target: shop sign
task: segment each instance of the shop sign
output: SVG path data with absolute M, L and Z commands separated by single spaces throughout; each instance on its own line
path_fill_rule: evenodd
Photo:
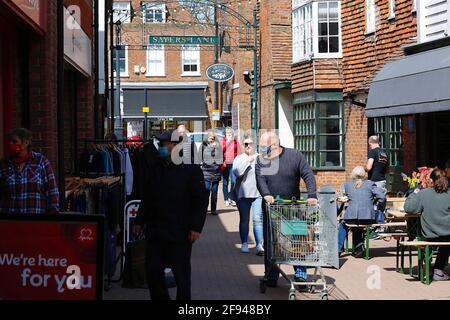
M 218 44 L 218 37 L 214 36 L 150 36 L 149 40 L 149 44 L 154 45 L 210 45 L 214 45 Z
M 20 10 L 36 24 L 42 28 L 41 11 L 42 6 L 43 2 L 42 0 L 11 0 L 11 2 L 15 4 Z
M 206 72 L 208 78 L 213 81 L 218 82 L 225 82 L 233 78 L 234 74 L 234 72 L 233 68 L 226 64 L 216 64 L 209 66 Z
M 133 239 L 132 229 L 136 222 L 137 215 L 141 201 L 139 200 L 135 200 L 128 202 L 125 207 L 125 212 L 127 224 L 125 232 L 126 231 L 125 235 L 126 243 L 131 242 Z
M 92 72 L 91 59 L 92 47 L 91 40 L 83 30 L 75 18 L 71 15 L 67 9 L 65 9 L 64 38 L 64 49 L 65 59 L 77 69 L 87 76 L 91 76 Z
M 212 112 L 212 120 L 215 121 L 220 121 L 220 109 L 213 109 Z
M 103 217 L 75 214 L 66 215 L 23 217 L 9 217 L 4 216 L 0 218 L 0 300 L 93 300 L 102 298 L 103 286 Z

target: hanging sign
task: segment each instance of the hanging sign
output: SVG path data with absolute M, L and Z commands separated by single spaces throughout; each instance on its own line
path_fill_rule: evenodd
M 218 82 L 225 82 L 233 78 L 234 74 L 234 72 L 233 68 L 226 64 L 214 64 L 210 66 L 209 66 L 206 72 L 208 78 L 213 81 Z
M 149 44 L 154 45 L 166 45 L 164 44 L 171 45 L 218 45 L 218 37 L 214 36 L 150 36 L 149 40 Z

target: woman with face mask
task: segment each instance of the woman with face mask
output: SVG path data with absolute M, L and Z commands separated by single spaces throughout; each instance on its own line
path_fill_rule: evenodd
M 205 180 L 205 185 L 210 195 L 211 201 L 211 215 L 217 215 L 217 199 L 218 189 L 219 183 L 221 179 L 221 172 L 220 167 L 223 162 L 223 154 L 221 146 L 218 142 L 214 131 L 210 130 L 208 133 L 207 138 L 202 144 L 200 149 L 201 163 L 201 167 L 203 171 Z
M 57 213 L 59 209 L 59 195 L 57 183 L 49 160 L 44 155 L 31 151 L 31 132 L 23 128 L 13 129 L 8 135 L 7 157 L 0 161 L 0 213 L 11 214 L 50 214 Z
M 248 242 L 250 212 L 252 209 L 253 215 L 253 228 L 256 245 L 256 251 L 257 255 L 264 255 L 263 242 L 263 223 L 262 198 L 257 188 L 255 170 L 256 159 L 258 155 L 255 151 L 252 137 L 248 135 L 244 137 L 244 153 L 236 157 L 233 163 L 233 172 L 236 177 L 236 184 L 232 194 L 236 201 L 240 216 L 239 230 L 242 245 L 240 250 L 244 253 L 249 253 Z

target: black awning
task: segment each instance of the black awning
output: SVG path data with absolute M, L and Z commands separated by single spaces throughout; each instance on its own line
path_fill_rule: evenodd
M 365 112 L 367 117 L 376 117 L 400 115 L 434 112 L 450 110 L 450 46 L 427 51 L 405 57 L 387 64 L 381 69 L 373 81 L 371 85 Z
M 176 119 L 203 120 L 207 118 L 207 108 L 204 89 L 149 89 L 141 88 L 139 89 L 123 89 L 123 106 L 124 118 L 143 118 L 142 106 L 146 106 L 150 107 L 151 111 L 148 115 L 149 118 L 160 118 L 178 120 Z

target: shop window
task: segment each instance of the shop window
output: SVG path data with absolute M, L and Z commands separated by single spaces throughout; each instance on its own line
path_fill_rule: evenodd
M 162 45 L 154 45 L 147 48 L 147 76 L 165 76 L 165 55 L 164 46 Z
M 370 34 L 375 32 L 376 30 L 376 5 L 375 0 L 366 0 L 366 34 Z
M 402 117 L 385 117 L 381 118 L 373 118 L 371 126 L 370 134 L 379 135 L 381 148 L 385 149 L 387 153 L 389 158 L 389 162 L 391 167 L 399 167 L 403 166 L 403 148 L 402 125 Z
M 185 76 L 200 76 L 200 47 L 198 46 L 194 46 L 190 45 L 188 46 L 183 46 L 182 49 L 182 75 Z
M 340 21 L 340 1 L 296 1 L 294 5 L 292 13 L 293 47 L 293 59 L 294 63 L 311 57 L 322 58 L 340 58 L 342 55 Z
M 129 2 L 113 2 L 113 20 L 115 24 L 118 20 L 122 23 L 130 23 L 131 21 L 131 3 Z
M 342 102 L 320 102 L 300 104 L 294 107 L 294 124 L 295 148 L 301 151 L 305 156 L 311 167 L 318 169 L 337 168 L 341 168 L 344 166 L 343 155 L 344 150 L 343 131 L 343 109 Z
M 121 46 L 115 49 L 117 50 L 119 57 L 119 62 L 120 76 L 123 77 L 128 77 L 128 50 L 127 46 Z M 114 51 L 113 62 L 113 68 L 115 74 L 116 72 L 117 65 L 116 60 L 116 55 Z
M 166 9 L 165 4 L 148 2 L 143 2 L 143 8 L 144 16 L 143 14 L 144 23 L 165 23 L 166 21 Z

